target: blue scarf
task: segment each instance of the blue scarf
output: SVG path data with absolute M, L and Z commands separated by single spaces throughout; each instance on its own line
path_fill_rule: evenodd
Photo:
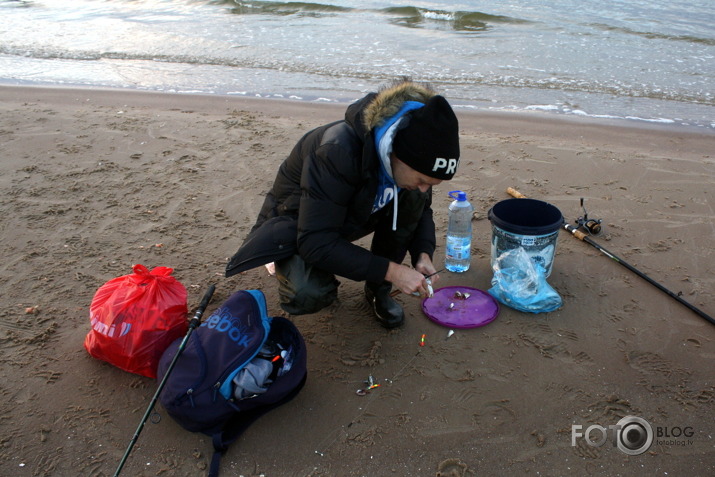
M 406 101 L 397 113 L 384 121 L 381 125 L 375 128 L 374 133 L 376 150 L 378 154 L 380 164 L 378 188 L 372 211 L 374 213 L 381 209 L 394 199 L 393 231 L 396 229 L 397 211 L 397 200 L 395 199 L 400 189 L 395 183 L 390 164 L 390 157 L 392 150 L 392 142 L 398 129 L 399 123 L 407 112 L 424 107 L 424 103 L 413 101 Z

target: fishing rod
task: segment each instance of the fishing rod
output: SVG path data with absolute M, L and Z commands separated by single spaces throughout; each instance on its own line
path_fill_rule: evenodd
M 154 408 L 161 392 L 165 385 L 171 372 L 187 344 L 190 336 L 195 328 L 197 328 L 200 324 L 202 316 L 210 301 L 215 291 L 215 285 L 211 284 L 205 293 L 192 319 L 190 320 L 187 332 L 180 344 L 178 349 L 156 391 L 129 445 L 114 474 L 114 477 L 118 477 L 122 469 L 128 458 L 130 453 L 138 439 L 143 428 Z
M 577 228 L 567 223 L 563 223 L 563 228 L 572 235 L 578 239 L 592 246 L 609 258 L 623 266 L 648 282 L 697 314 L 711 323 L 715 325 L 715 319 L 703 311 L 682 298 L 679 294 L 674 293 L 639 270 L 606 249 L 593 240 L 588 235 Z M 507 193 L 515 198 L 525 198 L 527 197 L 515 189 L 509 186 Z

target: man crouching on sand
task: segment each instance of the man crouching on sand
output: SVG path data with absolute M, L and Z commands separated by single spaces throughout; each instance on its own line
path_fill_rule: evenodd
M 432 260 L 435 249 L 435 228 L 431 206 L 432 187 L 454 176 L 459 162 L 458 120 L 448 102 L 428 85 L 413 82 L 405 78 L 366 96 L 348 107 L 344 119 L 316 128 L 302 137 L 279 169 L 274 183 L 267 195 L 255 224 L 238 251 L 227 265 L 226 277 L 274 261 L 282 309 L 296 315 L 317 312 L 336 300 L 339 282 L 334 275 L 365 282 L 365 294 L 379 322 L 386 328 L 400 327 L 404 321 L 403 308 L 389 296 L 393 285 L 404 293 L 426 296 L 429 287 L 424 277 L 436 273 Z M 371 247 L 368 251 L 352 242 L 373 232 Z M 409 250 L 413 268 L 401 265 Z

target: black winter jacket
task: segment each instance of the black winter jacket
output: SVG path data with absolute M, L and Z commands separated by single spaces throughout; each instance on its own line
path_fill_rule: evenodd
M 297 253 L 308 263 L 337 275 L 358 281 L 382 282 L 389 266 L 389 260 L 351 242 L 370 233 L 371 213 L 378 187 L 379 159 L 374 143 L 373 129 L 385 119 L 395 114 L 406 100 L 425 102 L 434 92 L 420 85 L 406 82 L 377 93 L 371 93 L 347 108 L 344 120 L 318 127 L 303 136 L 279 169 L 272 189 L 268 192 L 256 222 L 243 244 L 227 265 L 226 277 Z M 432 215 L 430 195 L 408 249 L 414 262 L 420 253 L 425 252 L 432 258 L 435 248 L 435 229 Z

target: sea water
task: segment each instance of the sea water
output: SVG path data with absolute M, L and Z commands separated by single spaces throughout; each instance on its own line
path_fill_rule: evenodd
M 0 84 L 59 85 L 124 88 L 179 93 L 200 93 L 289 99 L 299 101 L 350 102 L 403 74 L 433 84 L 458 109 L 517 110 L 537 115 L 558 114 L 585 116 L 605 120 L 616 118 L 715 129 L 715 13 L 710 0 L 623 0 L 615 3 L 596 0 L 521 0 L 515 3 L 480 0 L 434 0 L 422 1 L 330 0 L 323 2 L 291 2 L 223 0 L 0 0 Z

